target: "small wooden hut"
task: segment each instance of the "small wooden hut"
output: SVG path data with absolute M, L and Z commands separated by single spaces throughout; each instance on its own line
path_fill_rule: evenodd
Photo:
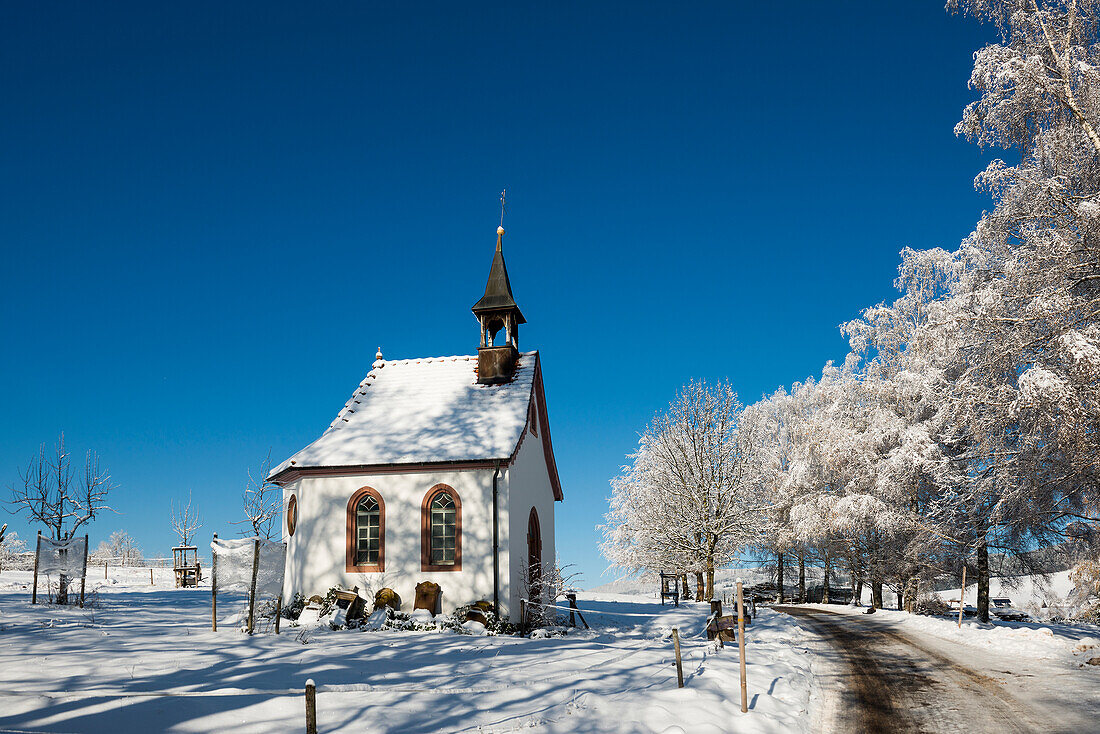
M 176 587 L 188 587 L 197 586 L 202 579 L 200 563 L 198 557 L 198 548 L 194 546 L 180 546 L 173 548 L 174 571 L 176 583 Z

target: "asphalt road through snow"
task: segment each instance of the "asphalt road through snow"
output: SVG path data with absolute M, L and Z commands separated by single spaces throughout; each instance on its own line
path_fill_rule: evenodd
M 1069 732 L 1096 731 L 1100 724 L 1085 717 L 1083 722 L 1069 706 L 1043 707 L 1009 694 L 1003 674 L 1013 674 L 1006 670 L 993 671 L 980 664 L 968 650 L 948 651 L 941 645 L 919 640 L 875 622 L 871 615 L 842 614 L 818 609 L 785 606 L 773 608 L 795 616 L 806 628 L 822 636 L 831 648 L 830 664 L 816 674 L 828 702 L 820 726 L 826 730 L 840 732 L 955 732 L 1008 734 L 1014 732 Z

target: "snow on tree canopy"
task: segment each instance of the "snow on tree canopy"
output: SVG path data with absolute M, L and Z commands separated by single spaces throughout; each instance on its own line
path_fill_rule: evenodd
M 511 456 L 525 428 L 538 362 L 538 352 L 520 354 L 513 381 L 498 385 L 477 384 L 477 356 L 457 356 L 388 361 L 378 359 L 324 435 L 272 470 L 270 477 L 290 468 L 503 459 Z
M 37 554 L 39 574 L 53 574 L 64 575 L 70 578 L 81 578 L 84 574 L 86 550 L 86 538 L 82 536 L 62 541 L 58 541 L 39 536 Z
M 252 581 L 255 546 L 258 539 L 260 546 L 258 569 L 256 573 L 256 596 L 279 596 L 282 592 L 283 578 L 287 545 L 254 538 L 243 539 L 216 539 L 211 542 L 211 548 L 216 555 L 215 582 L 218 590 L 238 590 L 249 591 Z

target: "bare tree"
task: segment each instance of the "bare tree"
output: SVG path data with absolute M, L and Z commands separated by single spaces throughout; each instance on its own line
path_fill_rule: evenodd
M 10 504 L 16 508 L 14 512 L 22 511 L 32 523 L 40 523 L 46 526 L 54 540 L 65 540 L 73 536 L 78 528 L 94 519 L 99 512 L 112 509 L 107 505 L 107 496 L 114 486 L 107 471 L 100 468 L 98 456 L 92 450 L 86 453 L 83 473 L 78 482 L 74 480 L 70 453 L 65 446 L 64 436 L 62 432 L 51 456 L 47 456 L 45 443 L 41 445 L 38 453 L 31 458 L 25 471 L 20 473 L 21 485 L 8 485 L 12 495 Z
M 276 539 L 276 521 L 281 513 L 282 497 L 282 488 L 268 480 L 271 460 L 270 451 L 260 465 L 258 471 L 248 470 L 248 479 L 243 494 L 243 504 L 245 519 L 232 524 L 248 526 L 242 531 L 242 535 L 259 537 L 268 540 Z
M 188 502 L 177 511 L 176 504 L 172 501 L 172 530 L 180 537 L 180 546 L 191 546 L 196 531 L 203 526 L 198 512 L 192 509 L 192 495 L 189 490 Z

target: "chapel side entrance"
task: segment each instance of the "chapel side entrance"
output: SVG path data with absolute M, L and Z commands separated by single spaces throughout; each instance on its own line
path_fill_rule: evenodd
M 541 567 L 542 557 L 542 543 L 540 525 L 536 509 L 533 507 L 529 515 L 528 536 L 528 583 L 531 593 L 531 599 L 541 598 L 541 590 L 542 571 Z

